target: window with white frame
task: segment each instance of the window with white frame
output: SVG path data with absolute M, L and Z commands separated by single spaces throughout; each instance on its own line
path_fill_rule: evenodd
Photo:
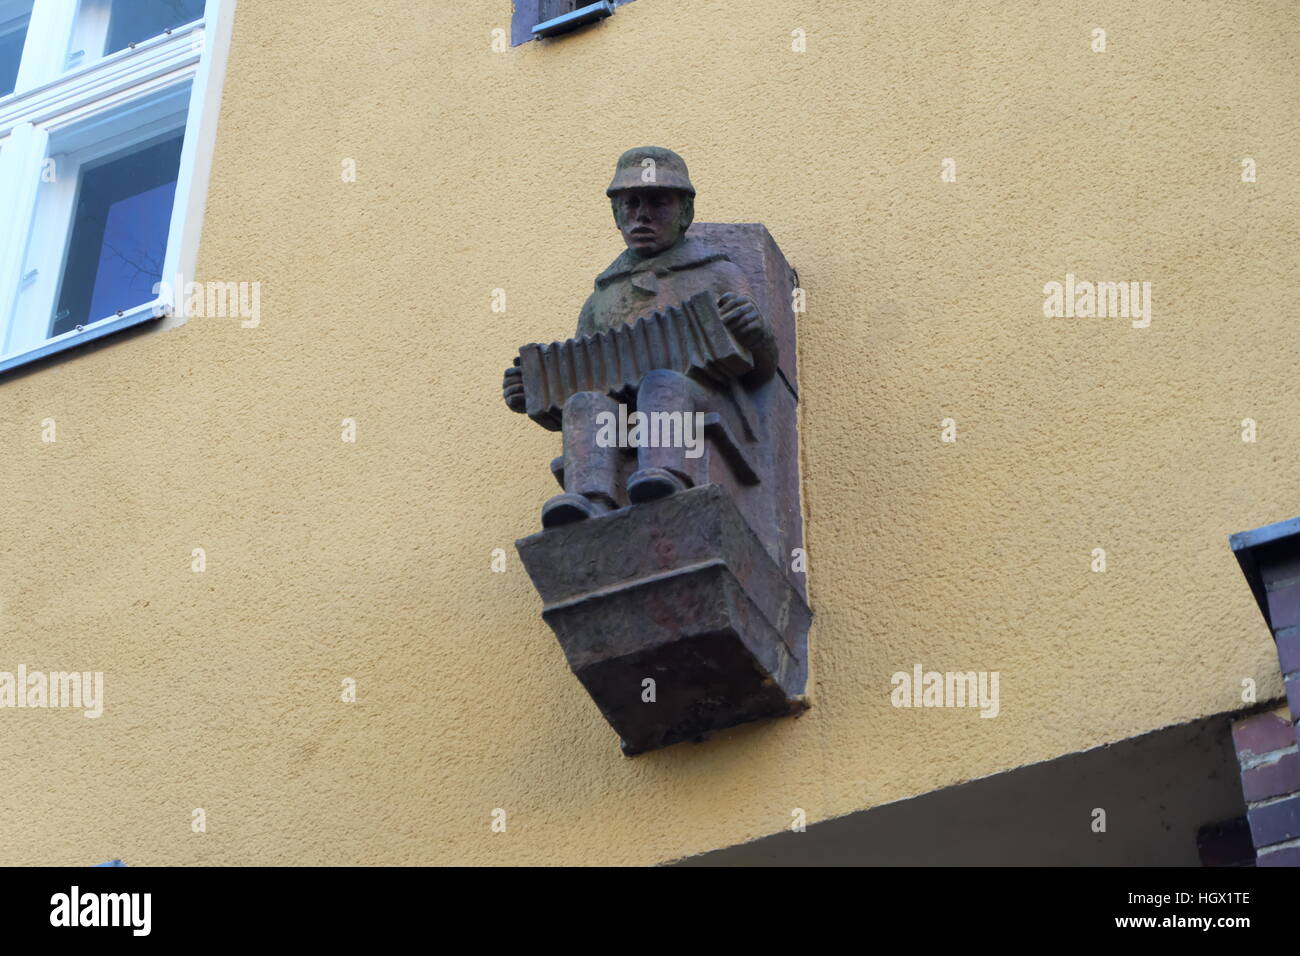
M 0 0 L 0 303 L 0 372 L 118 330 L 172 314 L 177 278 L 193 274 L 235 0 Z

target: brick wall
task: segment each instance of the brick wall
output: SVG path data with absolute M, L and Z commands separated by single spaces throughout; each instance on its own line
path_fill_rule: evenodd
M 1300 715 L 1300 518 L 1296 518 L 1231 536 L 1230 543 L 1275 640 L 1289 706 L 1243 718 L 1233 723 L 1233 736 L 1241 772 L 1243 792 L 1248 808 L 1247 818 L 1258 866 L 1300 866 L 1300 728 L 1294 716 Z
M 1271 546 L 1260 549 L 1256 557 L 1259 574 L 1265 590 L 1268 622 L 1276 642 L 1279 662 L 1285 683 L 1291 714 L 1300 714 L 1300 539 L 1286 538 Z
M 1272 711 L 1249 716 L 1234 722 L 1232 730 L 1234 744 L 1241 769 L 1241 782 L 1248 809 L 1247 817 L 1258 866 L 1300 866 L 1300 749 L 1297 745 L 1297 729 L 1290 710 L 1284 706 Z

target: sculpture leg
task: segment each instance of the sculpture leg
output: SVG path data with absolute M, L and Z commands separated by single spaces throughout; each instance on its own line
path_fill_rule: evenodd
M 580 392 L 571 396 L 564 406 L 562 420 L 565 493 L 552 498 L 542 508 L 542 523 L 544 527 L 554 527 L 593 517 L 613 509 L 619 450 L 617 446 L 601 447 L 595 442 L 599 429 L 598 417 L 602 412 L 617 416 L 617 404 L 606 395 L 594 392 Z
M 646 373 L 637 389 L 637 410 L 659 438 L 673 437 L 677 440 L 656 446 L 642 445 L 637 449 L 638 469 L 628 480 L 627 489 L 629 499 L 635 503 L 658 499 L 692 486 L 693 482 L 686 460 L 687 448 L 682 440 L 686 434 L 694 434 L 694 416 L 699 407 L 700 387 L 684 375 L 671 370 L 659 369 Z M 654 424 L 660 421 L 674 423 L 670 429 Z M 669 417 L 655 420 L 656 415 Z M 704 440 L 701 433 L 697 440 Z

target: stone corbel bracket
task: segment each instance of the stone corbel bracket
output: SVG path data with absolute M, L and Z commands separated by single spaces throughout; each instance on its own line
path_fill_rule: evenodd
M 709 484 L 654 502 L 618 510 L 604 517 L 533 535 L 517 545 L 545 603 L 543 617 L 557 636 L 571 668 L 621 739 L 628 756 L 687 740 L 748 721 L 800 712 L 806 707 L 803 696 L 807 678 L 807 636 L 812 616 L 806 602 L 768 555 L 720 485 Z

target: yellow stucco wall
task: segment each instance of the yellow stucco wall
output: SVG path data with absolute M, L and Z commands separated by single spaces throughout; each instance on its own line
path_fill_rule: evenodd
M 96 721 L 68 711 L 0 711 L 0 862 L 80 864 L 121 856 L 131 863 L 652 863 L 780 831 L 801 806 L 811 822 L 1240 705 L 1241 679 L 1256 678 L 1261 700 L 1281 692 L 1272 643 L 1226 545 L 1227 533 L 1297 514 L 1295 406 L 1300 34 L 1289 2 L 987 4 L 637 0 L 586 34 L 494 53 L 490 31 L 509 28 L 509 2 L 239 0 L 197 278 L 262 282 L 261 326 L 201 317 L 0 381 L 0 668 L 104 670 L 107 711 Z M 520 342 L 568 335 L 593 277 L 620 249 L 602 190 L 622 149 L 648 142 L 681 150 L 699 190 L 697 220 L 765 222 L 809 290 L 801 331 L 805 487 L 814 611 L 813 711 L 630 760 L 565 665 L 511 541 L 536 529 L 558 440 L 500 404 L 499 376 Z M 891 708 L 890 675 L 913 667 L 1001 672 L 1001 714 Z M 1153 322 L 1043 318 L 1043 284 L 1066 276 L 1152 282 Z M 358 703 L 339 702 L 342 678 L 357 679 Z M 1258 183 L 1241 183 L 1241 158 L 1258 161 Z M 508 810 L 507 833 L 489 832 L 492 809 Z M 1259 422 L 1258 443 L 1239 440 L 1244 417 Z M 510 552 L 506 574 L 488 568 L 495 547 Z M 940 182 L 942 158 L 956 159 L 958 182 Z M 943 418 L 957 421 L 957 444 L 939 441 Z M 1089 571 L 1095 547 L 1108 550 L 1108 572 Z M 507 290 L 508 313 L 489 311 L 494 288 Z M 356 444 L 340 441 L 341 419 L 357 420 Z M 206 809 L 208 833 L 190 832 L 194 807 Z M 1107 52 L 1091 52 L 1092 28 L 1107 29 Z M 190 571 L 195 547 L 207 549 L 207 572 Z M 57 443 L 39 440 L 45 418 L 57 421 Z

